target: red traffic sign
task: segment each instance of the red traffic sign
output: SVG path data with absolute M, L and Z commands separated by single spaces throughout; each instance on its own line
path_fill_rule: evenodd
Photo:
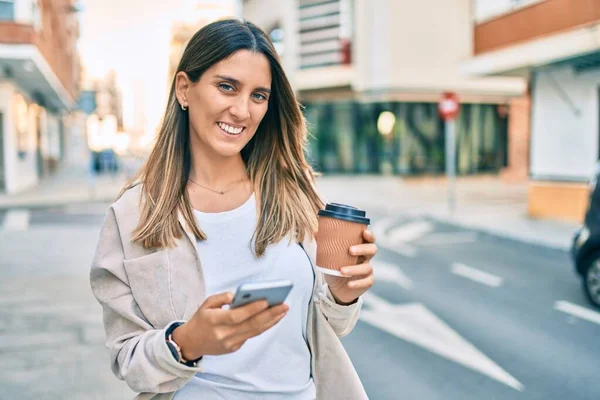
M 438 105 L 438 110 L 440 115 L 442 119 L 446 121 L 450 120 L 454 120 L 458 115 L 460 110 L 460 104 L 456 93 L 450 92 L 445 92 L 442 97 Z

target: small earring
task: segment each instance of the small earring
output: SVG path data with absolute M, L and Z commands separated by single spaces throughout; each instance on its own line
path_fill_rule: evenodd
M 187 107 L 182 104 L 180 104 L 182 110 L 185 111 L 186 111 Z

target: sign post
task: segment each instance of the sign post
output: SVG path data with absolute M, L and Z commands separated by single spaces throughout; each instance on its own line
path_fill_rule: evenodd
M 450 214 L 454 213 L 456 206 L 455 182 L 456 178 L 456 143 L 455 134 L 456 126 L 456 117 L 458 116 L 460 108 L 458 97 L 455 93 L 447 92 L 443 94 L 438 106 L 438 110 L 441 117 L 445 122 L 445 149 L 446 171 L 448 194 L 448 205 Z

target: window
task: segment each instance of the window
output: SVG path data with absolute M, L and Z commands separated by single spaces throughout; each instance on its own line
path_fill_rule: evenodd
M 32 12 L 32 23 L 34 27 L 37 31 L 41 30 L 42 24 L 42 8 L 41 1 L 39 0 L 33 0 L 31 4 Z
M 14 12 L 14 0 L 0 0 L 0 20 L 13 20 L 15 19 Z
M 280 57 L 284 56 L 283 55 L 284 49 L 284 32 L 280 27 L 276 27 L 269 32 L 269 36 L 276 50 Z
M 351 47 L 353 31 L 352 2 L 348 0 L 301 0 L 298 4 L 298 22 L 300 37 L 299 49 L 300 57 L 300 68 L 307 68 L 347 64 L 351 64 Z

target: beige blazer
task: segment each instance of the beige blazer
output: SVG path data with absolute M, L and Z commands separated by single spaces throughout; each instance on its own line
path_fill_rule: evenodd
M 101 231 L 90 274 L 92 291 L 102 306 L 107 348 L 110 352 L 111 367 L 114 374 L 138 394 L 135 399 L 140 400 L 152 399 L 156 400 L 171 399 L 174 393 L 185 385 L 197 372 L 202 371 L 202 365 L 192 368 L 176 362 L 165 343 L 165 330 L 172 322 L 189 320 L 205 298 L 205 284 L 195 238 L 185 227 L 184 219 L 180 218 L 180 222 L 186 233 L 174 249 L 146 249 L 130 240 L 139 220 L 140 185 L 129 190 L 109 208 Z M 317 399 L 348 400 L 368 399 L 358 376 L 339 339 L 350 332 L 356 324 L 362 301 L 347 307 L 334 303 L 321 274 L 315 270 L 316 278 L 308 313 L 307 339 L 312 358 L 312 375 L 316 385 Z M 302 244 L 314 267 L 317 246 L 311 237 Z

